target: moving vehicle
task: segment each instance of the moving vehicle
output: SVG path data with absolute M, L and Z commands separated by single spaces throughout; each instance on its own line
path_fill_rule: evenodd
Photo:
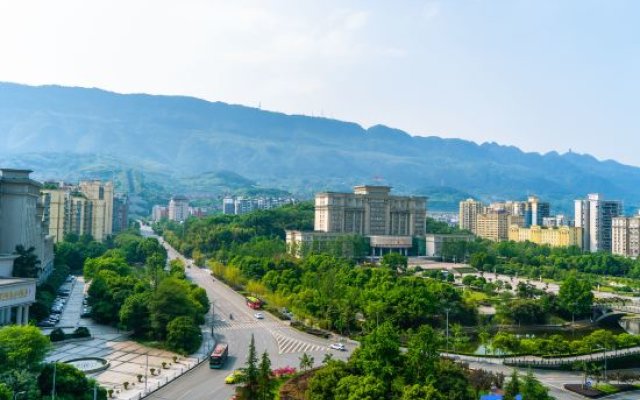
M 257 312 L 259 313 L 255 313 L 254 316 L 257 319 L 264 319 L 264 314 L 261 312 Z
M 345 351 L 346 351 L 346 348 L 344 344 L 340 343 L 334 343 L 330 345 L 330 348 L 334 350 Z
M 249 296 L 250 297 L 246 297 L 247 306 L 253 309 L 260 309 L 262 306 L 262 301 L 259 299 L 258 298 Z
M 218 343 L 215 347 L 209 358 L 209 364 L 211 369 L 220 369 L 223 365 L 228 357 L 228 345 L 224 343 Z
M 225 378 L 225 383 L 228 384 L 232 384 L 239 383 L 244 375 L 243 371 L 239 370 L 234 370 L 232 373 Z

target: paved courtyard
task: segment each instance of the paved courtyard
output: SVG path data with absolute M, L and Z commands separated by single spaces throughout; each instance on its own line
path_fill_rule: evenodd
M 54 350 L 47 356 L 47 361 L 65 361 L 85 357 L 96 357 L 106 359 L 110 366 L 105 370 L 91 374 L 105 389 L 113 389 L 115 398 L 125 400 L 141 398 L 145 392 L 154 390 L 177 377 L 194 366 L 206 356 L 209 343 L 205 342 L 201 351 L 197 356 L 183 357 L 168 351 L 147 347 L 128 339 L 127 334 L 112 327 L 95 324 L 92 320 L 80 318 L 82 303 L 86 285 L 82 277 L 78 277 L 75 284 L 67 284 L 71 292 L 58 326 L 68 334 L 80 326 L 86 326 L 90 331 L 93 337 L 86 339 L 79 339 L 58 344 L 54 344 Z M 50 334 L 51 327 L 42 331 Z M 178 357 L 177 363 L 172 360 L 174 356 Z M 149 372 L 153 367 L 154 375 Z M 125 382 L 129 383 L 125 390 Z M 147 379 L 145 385 L 145 370 Z M 161 365 L 165 362 L 165 368 Z

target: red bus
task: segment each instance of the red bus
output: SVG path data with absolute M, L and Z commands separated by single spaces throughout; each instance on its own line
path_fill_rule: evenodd
M 261 300 L 255 297 L 248 297 L 246 298 L 247 306 L 253 309 L 259 309 L 261 308 L 263 303 L 262 302 Z
M 223 365 L 228 357 L 228 344 L 221 343 L 216 345 L 213 351 L 210 356 L 209 363 L 211 369 L 220 369 Z

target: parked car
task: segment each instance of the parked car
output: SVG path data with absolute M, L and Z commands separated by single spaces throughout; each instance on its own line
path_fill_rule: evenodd
M 342 351 L 346 351 L 346 348 L 344 344 L 340 343 L 334 343 L 330 345 L 330 348 L 334 350 Z
M 52 321 L 48 319 L 44 319 L 46 320 L 41 321 L 36 325 L 39 327 L 54 327 L 55 325 L 56 324 Z
M 80 316 L 82 318 L 87 318 L 91 316 L 91 307 L 84 307 Z
M 264 314 L 262 312 L 258 312 L 254 314 L 254 317 L 257 319 L 264 319 Z

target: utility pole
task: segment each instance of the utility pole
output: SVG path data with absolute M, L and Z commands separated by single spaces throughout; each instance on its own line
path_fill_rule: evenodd
M 148 365 L 148 352 L 147 350 L 146 356 L 145 373 L 145 396 L 148 392 L 148 381 L 147 377 Z
M 448 354 L 449 348 L 449 317 L 450 307 L 445 307 L 447 308 L 444 308 L 446 315 L 446 351 Z
M 94 385 L 93 392 L 93 400 L 97 400 L 97 381 Z

